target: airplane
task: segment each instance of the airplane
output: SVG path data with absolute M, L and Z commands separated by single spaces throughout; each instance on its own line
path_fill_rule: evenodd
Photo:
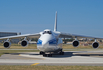
M 52 53 L 54 52 L 55 53 L 59 53 L 60 55 L 64 55 L 63 48 L 62 50 L 62 45 L 63 43 L 62 38 L 74 38 L 75 39 L 72 43 L 72 44 L 74 47 L 78 47 L 79 45 L 79 40 L 77 39 L 84 38 L 92 39 L 96 40 L 92 43 L 92 47 L 94 48 L 98 48 L 99 46 L 99 44 L 97 40 L 103 40 L 103 38 L 101 38 L 86 36 L 79 35 L 68 33 L 64 33 L 57 31 L 57 13 L 56 11 L 55 20 L 54 31 L 49 30 L 51 29 L 46 29 L 43 31 L 38 33 L 32 34 L 17 35 L 14 36 L 0 37 L 0 40 L 5 40 L 3 44 L 4 47 L 6 48 L 10 48 L 11 47 L 11 43 L 10 40 L 13 39 L 19 38 L 23 38 L 23 40 L 21 42 L 21 46 L 25 47 L 28 46 L 28 39 L 33 38 L 38 38 L 37 45 L 37 49 L 40 50 L 40 55 L 43 55 L 45 57 L 52 57 Z M 48 53 L 50 54 L 47 54 Z

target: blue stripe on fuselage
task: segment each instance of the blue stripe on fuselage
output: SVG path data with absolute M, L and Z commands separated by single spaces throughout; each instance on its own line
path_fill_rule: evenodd
M 49 44 L 57 44 L 57 40 L 55 39 L 53 39 L 49 41 Z
M 53 39 L 49 41 L 49 45 L 56 44 L 57 44 L 57 40 L 55 39 Z M 37 42 L 37 45 L 42 45 L 42 40 L 39 39 Z
M 37 42 L 37 45 L 42 45 L 42 40 L 39 39 Z

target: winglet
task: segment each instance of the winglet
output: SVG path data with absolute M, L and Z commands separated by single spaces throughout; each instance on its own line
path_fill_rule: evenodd
M 54 31 L 57 31 L 57 12 L 56 10 L 55 20 Z

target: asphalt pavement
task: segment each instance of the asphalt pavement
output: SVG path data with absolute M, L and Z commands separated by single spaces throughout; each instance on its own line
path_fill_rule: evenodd
M 0 57 L 0 65 L 57 65 L 55 66 L 68 65 L 66 66 L 71 65 L 76 65 L 91 66 L 103 66 L 103 51 L 101 50 L 97 50 L 99 51 L 63 51 L 65 52 L 64 55 L 55 54 L 51 54 L 54 56 L 50 57 L 44 57 L 41 55 L 39 55 L 39 52 L 27 52 L 19 53 L 5 54 Z

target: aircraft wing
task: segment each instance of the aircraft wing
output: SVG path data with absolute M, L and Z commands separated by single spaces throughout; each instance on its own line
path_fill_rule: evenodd
M 86 36 L 73 34 L 67 33 L 60 33 L 59 37 L 62 38 L 83 38 L 96 39 L 103 40 L 103 38 L 96 37 Z
M 36 33 L 34 34 L 28 34 L 20 35 L 8 36 L 4 37 L 0 37 L 0 40 L 8 39 L 12 39 L 23 38 L 27 37 L 28 38 L 38 38 L 40 35 L 40 33 Z

